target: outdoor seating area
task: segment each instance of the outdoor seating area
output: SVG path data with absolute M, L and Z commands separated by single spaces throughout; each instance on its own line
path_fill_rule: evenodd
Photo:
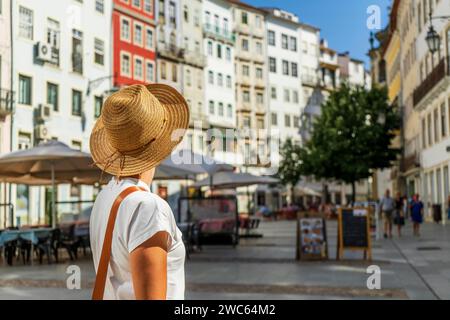
M 62 254 L 66 254 L 70 260 L 77 260 L 80 249 L 85 257 L 89 249 L 89 222 L 74 222 L 58 225 L 57 229 L 49 226 L 26 226 L 19 228 L 11 227 L 0 231 L 0 254 L 4 263 L 11 266 L 18 263 L 34 265 L 35 259 L 41 264 L 45 261 L 49 264 L 59 262 Z

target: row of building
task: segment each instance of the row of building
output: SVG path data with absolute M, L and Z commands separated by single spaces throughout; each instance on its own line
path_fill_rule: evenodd
M 110 93 L 125 85 L 159 82 L 168 84 L 178 89 L 185 96 L 191 111 L 191 125 L 183 146 L 199 153 L 205 153 L 211 143 L 211 128 L 224 136 L 209 153 L 214 158 L 243 167 L 247 171 L 259 174 L 267 172 L 267 163 L 263 159 L 268 153 L 266 139 L 255 137 L 248 137 L 242 140 L 226 139 L 230 132 L 255 132 L 259 130 L 277 130 L 281 142 L 290 137 L 299 144 L 304 138 L 299 129 L 302 124 L 307 127 L 320 112 L 320 102 L 343 81 L 356 85 L 370 86 L 370 79 L 362 61 L 351 58 L 347 52 L 341 54 L 330 48 L 320 36 L 320 29 L 301 22 L 295 14 L 274 8 L 258 8 L 236 0 L 9 0 L 0 2 L 0 85 L 1 89 L 0 120 L 0 153 L 33 147 L 42 141 L 54 139 L 88 152 L 90 131 L 101 112 L 103 102 Z M 0 192 L 2 203 L 12 203 L 22 223 L 43 222 L 48 211 L 49 190 L 45 188 L 2 184 Z M 58 187 L 58 200 L 92 199 L 93 187 L 67 186 Z M 287 201 L 281 189 L 272 193 L 276 207 Z M 266 202 L 267 189 L 255 198 L 258 205 Z M 157 187 L 179 190 L 179 186 L 160 182 Z M 341 191 L 335 191 L 334 201 L 341 202 Z M 7 217 L 6 212 L 0 219 L 2 225 L 6 225 Z
M 442 213 L 444 223 L 448 220 L 446 210 L 449 206 L 450 184 L 449 168 L 450 162 L 450 0 L 396 0 L 392 3 L 389 25 L 371 39 L 372 47 L 369 53 L 371 60 L 371 71 L 373 83 L 377 85 L 387 85 L 390 101 L 396 104 L 402 119 L 402 127 L 393 144 L 402 149 L 402 154 L 392 168 L 377 173 L 374 197 L 379 197 L 386 188 L 411 196 L 419 192 L 425 205 L 427 217 L 432 219 L 433 207 Z

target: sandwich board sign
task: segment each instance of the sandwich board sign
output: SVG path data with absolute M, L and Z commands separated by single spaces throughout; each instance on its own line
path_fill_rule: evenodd
M 364 259 L 372 260 L 371 251 L 370 216 L 370 208 L 340 208 L 338 219 L 338 230 L 337 253 L 337 258 L 338 260 L 343 258 L 344 249 L 353 250 L 360 250 L 364 251 Z
M 297 220 L 297 260 L 323 260 L 328 258 L 328 248 L 326 228 L 325 219 L 321 218 L 301 218 Z

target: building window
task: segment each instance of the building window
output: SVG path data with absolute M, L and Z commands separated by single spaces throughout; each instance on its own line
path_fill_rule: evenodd
M 218 73 L 217 78 L 217 82 L 218 86 L 223 86 L 223 77 L 222 73 Z
M 33 40 L 33 11 L 27 8 L 20 6 L 19 9 L 19 36 L 28 39 Z
M 246 90 L 244 91 L 243 92 L 243 101 L 247 103 L 251 102 L 250 101 L 250 92 Z
M 231 61 L 231 51 L 230 47 L 226 47 L 226 59 L 227 61 Z
M 173 63 L 172 66 L 172 80 L 173 82 L 177 82 L 177 75 L 178 77 L 177 68 L 177 64 Z
M 142 46 L 143 44 L 142 30 L 143 28 L 141 24 L 134 23 L 134 44 L 139 45 L 137 46 Z
M 214 76 L 213 71 L 209 71 L 208 74 L 208 80 L 209 84 L 214 84 Z
M 47 43 L 51 46 L 55 48 L 59 48 L 60 40 L 60 25 L 58 21 L 48 18 L 47 23 Z
M 154 81 L 154 64 L 151 62 L 147 62 L 146 65 L 146 81 L 150 83 L 153 83 Z
M 293 119 L 293 124 L 294 128 L 299 128 L 300 126 L 300 118 L 298 116 L 294 116 Z
M 126 53 L 121 53 L 121 67 L 120 65 L 121 75 L 123 76 L 127 76 L 128 78 L 131 74 L 130 61 L 130 55 Z
M 431 146 L 432 144 L 432 121 L 431 114 L 428 114 L 427 119 L 427 128 L 428 142 L 428 146 Z
M 275 38 L 275 32 L 270 30 L 268 32 L 268 44 L 272 46 L 275 46 L 276 39 Z
M 95 96 L 94 99 L 94 114 L 95 118 L 96 118 L 100 117 L 102 109 L 103 103 L 103 97 L 101 96 Z
M 299 103 L 299 99 L 298 92 L 297 90 L 293 90 L 292 95 L 293 103 Z
M 211 101 L 209 101 L 209 114 L 213 115 L 215 114 L 215 110 L 214 103 L 211 99 Z
M 441 131 L 442 137 L 445 137 L 447 134 L 447 127 L 446 116 L 445 103 L 442 103 L 440 109 L 441 115 Z
M 218 105 L 218 112 L 219 116 L 224 116 L 224 106 L 222 102 L 221 101 Z
M 291 119 L 290 115 L 285 115 L 285 127 L 291 127 Z
M 104 41 L 96 38 L 94 41 L 94 61 L 95 63 L 103 66 L 104 64 Z
M 241 20 L 242 24 L 246 24 L 247 26 L 248 22 L 248 17 L 247 12 L 241 12 Z
M 20 104 L 27 105 L 31 105 L 32 103 L 32 81 L 31 77 L 26 76 L 22 75 L 19 75 L 19 96 L 18 103 Z
M 271 98 L 273 99 L 277 99 L 277 91 L 276 87 L 271 87 Z
M 211 41 L 208 41 L 207 48 L 207 52 L 209 56 L 212 56 L 213 54 L 213 45 Z
M 269 71 L 273 73 L 276 73 L 276 58 L 270 57 L 269 58 Z
M 81 74 L 83 73 L 83 34 L 80 30 L 73 29 L 72 32 L 72 68 L 73 72 Z
M 284 34 L 282 34 L 282 48 L 284 49 L 288 49 L 288 36 Z
M 137 8 L 141 8 L 141 0 L 132 0 L 132 5 Z
M 161 68 L 160 73 L 161 79 L 166 80 L 167 78 L 166 62 L 162 61 L 161 62 Z
M 425 148 L 427 147 L 427 131 L 425 119 L 424 117 L 422 120 L 422 147 Z
M 263 72 L 262 68 L 256 68 L 256 78 L 261 79 L 263 78 Z
M 245 76 L 249 76 L 249 66 L 247 65 L 242 65 L 242 75 Z
M 243 51 L 249 51 L 249 43 L 248 39 L 242 39 L 241 43 L 241 47 Z
M 171 1 L 169 4 L 169 22 L 171 27 L 175 29 L 176 27 L 176 5 L 175 3 Z
M 144 0 L 144 11 L 147 13 L 151 13 L 152 11 L 152 1 L 154 0 Z
M 82 110 L 82 95 L 81 91 L 76 90 L 72 90 L 72 115 L 77 116 L 81 116 Z
M 264 104 L 264 97 L 262 93 L 258 93 L 257 92 L 256 97 L 257 104 L 261 105 Z
M 227 75 L 226 80 L 226 84 L 227 88 L 231 88 L 232 86 L 231 76 Z
M 288 61 L 284 60 L 282 62 L 282 69 L 283 75 L 289 75 L 289 65 Z
M 47 85 L 47 104 L 52 105 L 54 111 L 59 111 L 59 89 L 57 84 L 55 84 L 48 82 Z
M 95 10 L 98 12 L 103 14 L 104 12 L 104 0 L 96 0 L 95 3 Z
M 261 18 L 260 16 L 256 16 L 255 19 L 255 23 L 257 28 L 261 28 L 262 24 L 261 23 Z
M 233 105 L 229 104 L 227 106 L 227 116 L 228 118 L 232 118 L 233 114 L 232 106 Z
M 121 40 L 129 42 L 131 38 L 130 31 L 130 20 L 123 17 L 121 19 Z
M 291 75 L 294 77 L 298 77 L 298 67 L 297 63 L 292 62 L 291 65 Z
M 273 126 L 277 126 L 278 124 L 278 117 L 276 113 L 271 113 L 271 123 Z
M 257 43 L 256 41 L 256 50 L 257 54 L 263 55 L 261 54 L 263 54 L 262 43 L 258 41 Z
M 290 102 L 290 91 L 288 89 L 284 89 L 284 101 L 286 102 Z
M 146 41 L 145 45 L 147 49 L 153 49 L 154 45 L 153 29 L 147 28 L 146 31 Z
M 297 50 L 297 39 L 294 37 L 290 37 L 290 50 L 294 51 L 295 53 Z
M 222 46 L 219 44 L 217 44 L 217 58 L 222 58 Z
M 439 110 L 437 109 L 435 109 L 433 113 L 434 113 L 434 138 L 435 142 L 438 142 L 439 140 Z

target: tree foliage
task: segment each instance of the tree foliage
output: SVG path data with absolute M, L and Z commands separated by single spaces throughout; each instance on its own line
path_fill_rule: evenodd
M 285 142 L 281 147 L 280 154 L 282 160 L 278 169 L 278 176 L 281 181 L 285 184 L 291 184 L 289 185 L 294 186 L 299 182 L 302 175 L 302 167 L 300 157 L 302 149 L 300 145 L 294 143 L 290 137 Z
M 305 148 L 300 151 L 301 174 L 321 179 L 330 179 L 352 184 L 354 186 L 355 182 L 370 177 L 374 169 L 381 169 L 389 167 L 396 158 L 400 150 L 392 147 L 392 141 L 395 136 L 395 131 L 400 128 L 400 119 L 396 107 L 388 104 L 387 90 L 383 88 L 374 88 L 368 91 L 361 87 L 352 88 L 344 84 L 337 90 L 333 92 L 322 106 L 321 115 L 314 121 L 311 139 L 305 144 Z

